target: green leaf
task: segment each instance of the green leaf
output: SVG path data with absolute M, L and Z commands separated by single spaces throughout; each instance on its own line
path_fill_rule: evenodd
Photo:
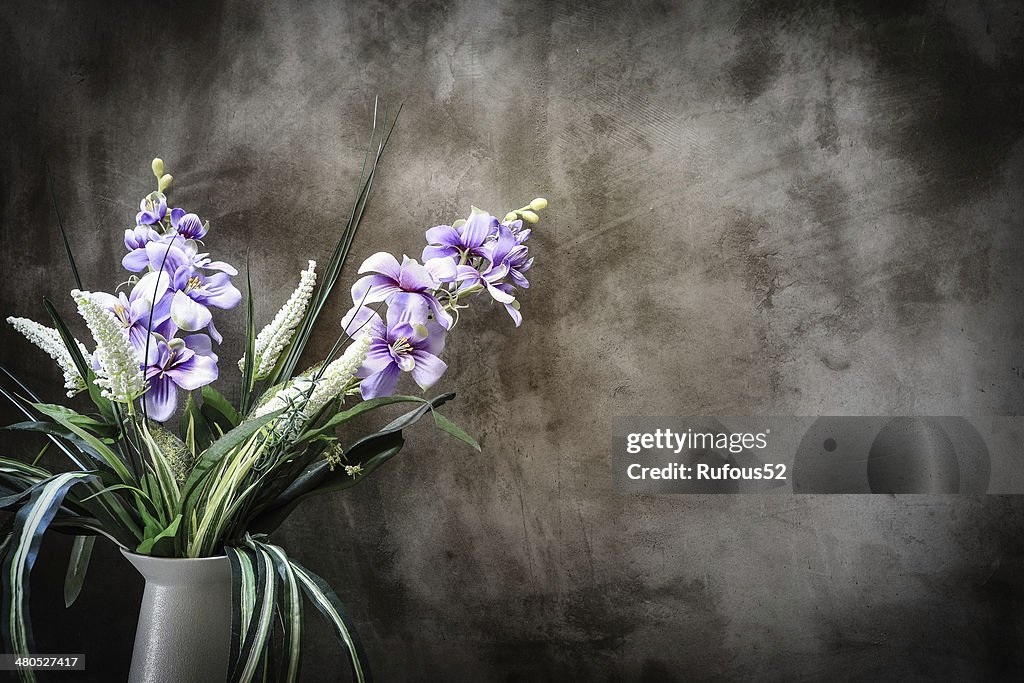
M 47 184 L 52 207 L 56 216 L 61 236 L 65 247 L 66 253 L 76 285 L 79 290 L 83 289 L 82 283 L 68 238 L 62 218 L 57 204 L 53 178 L 48 163 L 44 163 L 47 180 Z
M 253 679 L 263 659 L 270 636 L 275 608 L 277 582 L 275 576 L 273 557 L 258 547 L 249 549 L 226 547 L 225 550 L 232 564 L 233 584 L 237 589 L 233 607 L 237 608 L 238 614 L 232 618 L 239 627 L 235 637 L 240 636 L 240 643 L 233 655 L 229 680 L 247 683 Z M 255 586 L 243 581 L 244 574 L 252 574 L 255 567 Z M 243 564 L 248 568 L 242 572 Z
M 247 303 L 246 332 L 246 345 L 243 368 L 243 380 L 240 401 L 240 412 L 243 416 L 248 414 L 255 381 L 255 368 L 257 360 L 255 356 L 255 328 L 251 278 L 248 255 L 246 261 Z
M 306 432 L 296 441 L 296 445 L 312 441 L 319 436 L 333 433 L 341 425 L 359 415 L 387 405 L 398 403 L 429 403 L 426 399 L 419 397 L 397 395 L 399 396 L 382 397 L 360 402 L 351 408 L 336 414 L 329 419 L 320 427 Z
M 70 607 L 76 600 L 80 593 L 87 571 L 96 536 L 91 534 L 90 536 L 76 536 L 73 543 L 64 586 L 65 607 Z
M 401 430 L 414 424 L 426 414 L 455 397 L 455 393 L 447 393 L 427 401 L 421 406 L 401 416 L 378 431 L 359 440 L 346 452 L 346 458 L 350 463 L 362 465 L 363 473 L 356 477 L 349 476 L 342 468 L 332 471 L 326 460 L 320 460 L 311 465 L 303 472 L 275 498 L 256 513 L 249 526 L 254 531 L 269 533 L 276 529 L 301 501 L 310 496 L 351 487 L 360 482 L 401 451 L 405 441 Z
M 284 634 L 285 673 L 282 680 L 292 683 L 298 680 L 301 661 L 302 621 L 303 608 L 302 595 L 295 572 L 284 550 L 278 546 L 256 542 L 255 545 L 271 556 L 284 590 L 281 603 Z
M 348 651 L 352 668 L 353 680 L 357 683 L 366 683 L 372 680 L 364 650 L 355 630 L 354 625 L 342 606 L 338 597 L 326 582 L 294 561 L 289 561 L 306 596 L 329 622 Z
M 88 444 L 104 463 L 113 469 L 124 482 L 132 481 L 133 477 L 120 457 L 109 448 L 98 438 L 76 424 L 75 418 L 83 417 L 71 409 L 58 405 L 37 403 L 32 406 L 42 413 L 68 429 L 83 441 Z
M 172 522 L 153 536 L 148 536 L 139 544 L 135 550 L 136 554 L 158 556 L 169 556 L 173 553 L 174 547 L 173 543 L 183 516 L 179 513 Z M 147 524 L 146 532 L 151 529 Z
M 37 557 L 43 534 L 56 516 L 64 498 L 70 488 L 96 476 L 88 472 L 66 472 L 55 476 L 36 487 L 29 502 L 24 505 L 15 516 L 12 537 L 4 553 L 0 571 L 2 575 L 2 594 L 3 606 L 0 626 L 5 651 L 16 655 L 29 656 L 36 653 L 27 602 L 29 577 Z M 22 670 L 23 680 L 36 680 L 31 671 Z
M 479 452 L 481 448 L 477 441 L 462 429 L 439 412 L 434 411 L 433 415 L 436 426 L 447 433 L 468 444 Z
M 199 453 L 205 450 L 214 440 L 208 424 L 201 411 L 201 406 L 195 398 L 194 393 L 190 392 L 186 401 L 180 422 L 182 439 L 192 453 Z
M 208 415 L 207 417 L 215 422 L 223 422 L 226 426 L 222 429 L 225 433 L 240 423 L 240 416 L 235 409 L 226 398 L 210 385 L 203 386 L 201 391 L 203 402 L 203 411 L 205 415 L 207 407 L 215 413 L 220 416 L 223 420 Z
M 28 409 L 31 403 L 18 398 L 0 386 L 0 393 L 18 409 L 23 415 L 31 420 L 35 420 L 36 416 Z M 55 445 L 81 470 L 91 469 L 64 444 L 56 437 L 52 435 L 47 435 L 51 442 Z M 33 392 L 13 373 L 7 367 L 0 364 L 0 370 L 16 383 L 21 390 L 32 402 L 39 403 L 43 401 Z
M 204 478 L 209 471 L 229 452 L 240 445 L 280 415 L 284 410 L 280 410 L 242 423 L 221 437 L 203 452 L 182 489 L 182 499 L 186 498 Z

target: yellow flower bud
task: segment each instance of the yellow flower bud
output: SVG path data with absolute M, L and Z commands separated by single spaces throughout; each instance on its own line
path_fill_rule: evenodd
M 523 211 L 519 213 L 525 221 L 532 224 L 539 222 L 539 216 L 532 211 Z
M 164 161 L 160 158 L 153 158 L 151 165 L 152 171 L 155 177 L 159 179 L 164 175 Z
M 540 197 L 536 198 L 530 203 L 529 208 L 535 211 L 543 210 L 548 206 L 548 202 L 545 198 Z
M 518 214 L 514 211 L 509 211 L 504 217 L 502 222 L 506 223 L 517 220 Z
M 169 174 L 163 174 L 159 179 L 158 186 L 160 191 L 162 192 L 169 188 L 173 182 L 173 176 Z

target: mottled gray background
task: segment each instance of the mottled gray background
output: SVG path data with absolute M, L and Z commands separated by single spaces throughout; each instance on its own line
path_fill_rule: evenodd
M 238 263 L 251 253 L 261 321 L 273 314 L 308 257 L 324 259 L 349 203 L 375 94 L 405 108 L 352 261 L 380 249 L 418 253 L 424 228 L 465 214 L 471 203 L 499 212 L 544 194 L 552 205 L 532 242 L 538 258 L 519 331 L 498 308 L 476 310 L 450 341 L 444 389 L 459 389 L 449 414 L 482 440 L 479 456 L 423 426 L 407 453 L 358 490 L 306 504 L 277 539 L 332 583 L 353 612 L 381 680 L 1008 679 L 1023 675 L 1024 503 L 1016 498 L 844 497 L 634 497 L 613 494 L 609 469 L 611 417 L 617 414 L 1019 414 L 1024 409 L 1023 212 L 1024 206 L 1024 51 L 1021 7 L 1002 2 L 659 2 L 555 3 L 487 2 L 214 3 L 7 3 L 0 19 L 2 312 L 41 318 L 40 296 L 63 297 L 72 284 L 45 191 L 43 161 L 50 162 L 87 287 L 109 287 L 120 280 L 121 235 L 150 185 L 149 158 L 161 154 L 179 181 L 175 199 L 211 220 L 210 248 Z M 43 651 L 86 651 L 93 680 L 117 679 L 126 671 L 142 579 L 106 544 L 99 552 L 81 602 L 66 613 L 59 598 L 66 541 L 49 541 L 34 586 L 34 612 Z M 3 329 L 1 357 L 54 399 L 60 396 L 50 363 Z M 344 660 L 329 634 L 318 625 L 307 644 L 306 679 L 331 680 Z M 223 316 L 225 373 L 233 390 L 243 312 Z M 324 320 L 339 317 L 347 303 L 341 291 Z M 324 329 L 315 348 L 324 351 L 333 332 Z

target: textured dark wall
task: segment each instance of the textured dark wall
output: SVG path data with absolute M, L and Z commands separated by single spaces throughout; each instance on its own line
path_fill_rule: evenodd
M 303 3 L 300 9 L 257 3 L 7 3 L 0 19 L 2 312 L 41 318 L 40 296 L 56 297 L 69 315 L 69 276 L 44 188 L 43 159 L 50 162 L 87 286 L 99 289 L 120 281 L 121 235 L 149 183 L 148 159 L 161 154 L 178 180 L 176 199 L 212 220 L 211 248 L 239 263 L 250 252 L 263 320 L 283 301 L 306 258 L 324 258 L 348 205 L 375 93 L 406 106 L 352 257 L 355 263 L 376 250 L 419 252 L 424 228 L 464 214 L 471 203 L 499 212 L 545 194 L 553 204 L 533 242 L 538 259 L 518 332 L 500 309 L 477 310 L 450 340 L 445 387 L 461 392 L 450 413 L 485 445 L 478 456 L 423 428 L 405 455 L 359 489 L 306 504 L 277 538 L 336 587 L 356 618 L 381 680 L 628 680 L 873 678 L 898 680 L 1020 678 L 1024 671 L 1022 502 L 1015 498 L 865 497 L 631 497 L 612 494 L 609 473 L 611 416 L 618 414 L 1019 414 L 1024 409 L 1023 220 L 1024 203 L 1024 49 L 1020 6 L 1001 2 L 561 3 L 501 1 Z M 95 681 L 124 675 L 141 581 L 109 546 L 99 552 L 81 603 L 65 615 L 59 596 L 65 542 L 49 541 L 35 586 L 37 628 L 46 650 L 86 650 Z M 34 385 L 57 385 L 48 362 L 3 329 L 2 356 Z M 307 680 L 330 680 L 343 660 L 328 634 L 317 626 L 304 659 Z M 227 316 L 223 368 L 240 353 L 241 310 Z M 347 304 L 342 294 L 324 318 L 338 318 Z

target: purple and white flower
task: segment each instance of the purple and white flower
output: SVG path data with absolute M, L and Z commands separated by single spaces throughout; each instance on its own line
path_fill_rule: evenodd
M 410 294 L 422 300 L 443 328 L 449 329 L 455 320 L 442 306 L 435 293 L 442 283 L 454 281 L 457 275 L 456 264 L 451 258 L 432 258 L 422 264 L 404 255 L 401 265 L 391 253 L 379 252 L 365 260 L 358 270 L 358 274 L 373 273 L 357 280 L 351 289 L 353 303 L 357 306 L 381 302 L 390 302 L 399 294 Z
M 173 208 L 170 213 L 172 226 L 178 234 L 187 239 L 197 240 L 202 238 L 208 233 L 208 224 L 204 224 L 195 213 L 186 213 L 184 209 L 178 208 Z
M 191 391 L 211 383 L 218 378 L 217 357 L 212 350 L 211 338 L 203 333 L 180 338 L 166 339 L 157 336 L 152 339 L 144 370 L 148 388 L 142 398 L 149 418 L 159 422 L 166 422 L 176 410 L 178 389 Z
M 196 331 L 210 327 L 210 333 L 218 343 L 223 339 L 212 325 L 212 315 L 208 307 L 231 309 L 241 301 L 241 292 L 231 283 L 230 274 L 238 272 L 226 263 L 210 261 L 206 256 L 195 251 L 194 245 L 176 235 L 166 243 L 149 242 L 146 247 L 150 265 L 155 270 L 163 270 L 169 274 L 171 295 L 170 316 L 175 325 L 186 331 Z M 204 268 L 219 271 L 212 274 L 206 274 Z
M 166 296 L 169 285 L 169 276 L 165 273 L 150 272 L 139 280 L 127 296 L 121 291 L 116 295 L 100 292 L 93 293 L 92 297 L 100 306 L 113 313 L 127 330 L 129 339 L 140 355 L 144 353 L 150 323 L 154 333 L 166 337 L 173 336 L 177 329 L 170 319 L 171 298 Z
M 425 234 L 428 246 L 424 248 L 422 256 L 425 261 L 435 258 L 452 258 L 458 260 L 464 257 L 479 256 L 486 257 L 487 250 L 486 241 L 496 233 L 499 223 L 495 217 L 474 207 L 469 218 L 460 225 L 453 226 L 441 225 L 430 228 Z
M 161 235 L 155 230 L 147 225 L 140 225 L 125 231 L 124 243 L 129 252 L 122 258 L 122 264 L 125 269 L 134 272 L 139 272 L 149 267 L 149 257 L 146 250 L 147 245 L 151 242 L 159 243 L 162 239 Z
M 438 381 L 448 367 L 438 356 L 443 350 L 445 342 L 445 329 L 434 320 L 430 320 L 428 303 L 413 293 L 396 294 L 389 305 L 385 322 L 370 307 L 362 307 L 349 313 L 343 321 L 345 329 L 358 337 L 369 336 L 370 340 L 365 359 L 356 376 L 364 378 L 360 385 L 360 393 L 365 400 L 393 395 L 402 371 L 410 372 L 414 381 L 423 389 L 427 389 Z
M 136 223 L 139 225 L 152 225 L 158 223 L 163 220 L 167 213 L 167 207 L 166 196 L 160 192 L 153 192 L 140 202 L 140 210 L 136 217 Z

